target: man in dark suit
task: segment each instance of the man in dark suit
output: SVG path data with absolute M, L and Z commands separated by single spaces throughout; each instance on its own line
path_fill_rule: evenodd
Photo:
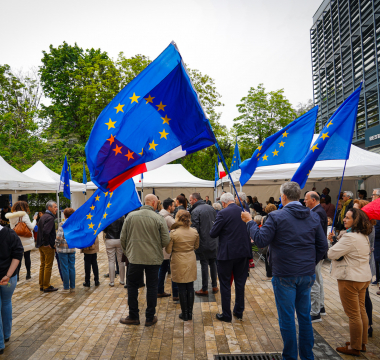
M 315 269 L 316 277 L 315 281 L 311 289 L 311 314 L 312 322 L 322 322 L 321 316 L 327 315 L 324 306 L 324 297 L 323 278 L 321 272 L 323 262 L 327 255 L 317 264 Z M 320 204 L 320 197 L 315 191 L 311 191 L 306 193 L 304 201 L 306 206 L 313 212 L 319 215 L 321 226 L 326 237 L 326 243 L 327 241 L 327 216 L 325 211 Z
M 223 208 L 218 214 L 209 235 L 213 238 L 219 237 L 219 244 L 217 257 L 222 307 L 222 314 L 216 314 L 216 318 L 221 321 L 231 322 L 231 287 L 230 283 L 232 272 L 234 276 L 235 290 L 235 305 L 233 314 L 237 319 L 242 320 L 244 308 L 244 293 L 248 270 L 249 259 L 252 258 L 252 252 L 250 240 L 245 223 L 241 219 L 241 207 L 235 204 L 234 197 L 231 193 L 226 193 L 221 196 L 221 200 Z

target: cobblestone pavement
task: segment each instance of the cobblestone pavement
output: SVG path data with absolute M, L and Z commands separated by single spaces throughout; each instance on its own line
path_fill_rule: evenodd
M 101 250 L 98 256 L 101 285 L 95 289 L 93 281 L 90 288 L 83 288 L 84 274 L 83 256 L 78 250 L 76 256 L 76 290 L 75 294 L 51 293 L 40 293 L 38 283 L 39 251 L 32 251 L 32 280 L 25 281 L 25 266 L 22 267 L 21 276 L 13 297 L 13 328 L 12 335 L 1 358 L 9 360 L 22 359 L 201 359 L 213 359 L 214 354 L 223 353 L 239 353 L 282 352 L 282 343 L 277 318 L 277 314 L 271 282 L 266 279 L 264 265 L 260 260 L 255 269 L 251 269 L 246 288 L 244 322 L 234 320 L 230 323 L 221 323 L 215 319 L 215 314 L 221 310 L 220 293 L 195 302 L 193 321 L 184 322 L 179 319 L 180 305 L 173 303 L 172 298 L 158 299 L 157 311 L 158 323 L 151 327 L 145 327 L 145 288 L 139 291 L 139 305 L 141 312 L 141 325 L 129 327 L 119 323 L 119 319 L 128 314 L 127 291 L 116 279 L 114 288 L 108 285 L 109 280 L 102 276 L 108 272 L 108 263 L 104 245 L 101 240 Z M 314 351 L 317 359 L 340 359 L 334 349 L 349 340 L 349 332 L 348 319 L 344 313 L 339 297 L 336 281 L 329 276 L 329 262 L 323 265 L 327 316 L 323 317 L 323 321 L 314 325 L 316 345 Z M 377 287 L 370 286 L 371 297 L 374 305 L 374 337 L 370 339 L 367 350 L 361 357 L 369 359 L 380 359 L 380 296 L 376 295 Z M 52 284 L 63 289 L 55 261 L 54 262 Z M 171 292 L 170 278 L 166 280 L 165 291 Z M 348 356 L 342 358 L 353 359 Z

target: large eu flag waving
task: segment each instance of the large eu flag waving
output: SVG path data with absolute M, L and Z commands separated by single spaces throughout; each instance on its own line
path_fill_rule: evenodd
M 216 141 L 209 122 L 193 87 L 175 43 L 171 43 L 157 58 L 120 92 L 100 114 L 93 128 L 86 146 L 86 158 L 92 181 L 105 191 L 112 191 L 125 181 L 135 175 L 154 169 L 171 161 L 212 145 Z
M 359 88 L 352 93 L 335 112 L 326 124 L 315 141 L 297 170 L 291 180 L 298 183 L 302 189 L 305 185 L 307 180 L 316 161 L 329 160 L 341 160 L 348 159 L 349 157 L 353 134 L 356 121 L 359 100 L 361 89 L 361 83 Z
M 242 186 L 251 178 L 257 167 L 262 166 L 277 165 L 287 163 L 299 163 L 306 155 L 313 137 L 316 120 L 318 112 L 318 106 L 315 107 L 276 133 L 265 139 L 263 143 L 256 149 L 251 158 L 246 160 L 240 165 L 241 171 L 240 182 Z
M 113 192 L 103 192 L 99 189 L 92 195 L 90 199 L 72 214 L 64 223 L 63 227 L 65 238 L 70 248 L 83 248 L 91 246 L 94 242 L 97 235 L 113 222 L 122 216 L 141 206 L 141 204 L 132 178 L 125 182 Z

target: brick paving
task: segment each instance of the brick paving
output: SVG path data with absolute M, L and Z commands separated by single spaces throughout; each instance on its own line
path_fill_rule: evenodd
M 139 291 L 139 305 L 141 312 L 141 325 L 129 327 L 119 323 L 119 318 L 128 315 L 127 290 L 115 279 L 115 287 L 108 287 L 109 280 L 102 276 L 108 272 L 108 263 L 104 245 L 101 240 L 101 250 L 98 257 L 101 285 L 95 289 L 93 281 L 90 288 L 83 288 L 84 274 L 83 256 L 78 250 L 76 256 L 76 292 L 68 294 L 59 293 L 40 293 L 38 283 L 39 251 L 32 251 L 32 280 L 25 281 L 25 266 L 22 267 L 21 276 L 13 297 L 13 331 L 2 358 L 9 360 L 24 359 L 175 359 L 213 359 L 214 354 L 231 353 L 243 353 L 282 352 L 282 342 L 277 319 L 277 314 L 271 282 L 266 280 L 264 264 L 260 260 L 255 269 L 251 269 L 246 288 L 246 308 L 243 322 L 233 320 L 231 324 L 218 322 L 214 315 L 221 310 L 220 295 L 210 296 L 209 301 L 195 301 L 193 321 L 184 322 L 179 319 L 180 305 L 173 303 L 172 298 L 158 299 L 157 313 L 158 323 L 151 327 L 145 327 L 145 288 Z M 325 262 L 323 269 L 325 284 L 325 305 L 327 313 L 322 322 L 314 324 L 316 345 L 314 351 L 317 359 L 340 359 L 334 349 L 349 340 L 348 320 L 343 310 L 337 289 L 337 282 L 329 276 L 329 263 Z M 373 360 L 380 358 L 380 296 L 376 295 L 377 287 L 369 286 L 373 303 L 374 335 L 361 357 Z M 52 284 L 63 289 L 55 261 L 52 279 Z M 170 278 L 166 280 L 165 291 L 171 292 Z M 345 359 L 353 359 L 349 356 L 341 356 Z

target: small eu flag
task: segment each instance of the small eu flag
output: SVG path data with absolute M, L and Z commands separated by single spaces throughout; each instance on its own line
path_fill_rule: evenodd
M 232 172 L 238 170 L 239 170 L 241 162 L 241 161 L 238 144 L 237 140 L 237 136 L 236 138 L 236 142 L 235 147 L 234 154 L 231 165 L 230 172 Z
M 67 219 L 63 225 L 64 235 L 70 248 L 85 248 L 91 246 L 94 242 L 98 234 L 114 221 L 131 211 L 141 206 L 141 204 L 132 178 L 125 182 L 113 192 L 103 192 L 99 189 L 95 192 L 87 202 L 78 209 Z
M 316 120 L 318 112 L 318 106 L 315 107 L 300 117 L 296 119 L 278 132 L 265 139 L 263 143 L 256 149 L 251 158 L 246 160 L 240 165 L 241 171 L 240 182 L 242 186 L 249 180 L 254 173 L 257 167 L 262 166 L 277 165 L 287 163 L 299 163 L 306 155 L 313 137 Z
M 63 194 L 67 199 L 71 199 L 70 184 L 70 176 L 68 164 L 66 155 L 65 154 L 65 158 L 61 173 L 59 191 L 64 193 Z
M 326 124 L 315 141 L 292 178 L 292 180 L 298 183 L 302 189 L 305 185 L 307 180 L 316 161 L 329 160 L 347 160 L 349 157 L 353 134 L 356 121 L 361 88 L 361 83 L 359 88 L 354 91 L 335 112 Z
M 215 164 L 215 175 L 214 188 L 216 188 L 217 182 L 219 179 L 218 171 L 218 167 L 216 163 Z
M 211 126 L 197 95 L 175 43 L 171 43 L 160 55 L 119 93 L 100 114 L 92 130 L 86 146 L 86 158 L 92 181 L 101 189 L 113 191 L 125 181 L 133 176 L 159 167 L 174 160 L 210 146 L 216 142 Z

